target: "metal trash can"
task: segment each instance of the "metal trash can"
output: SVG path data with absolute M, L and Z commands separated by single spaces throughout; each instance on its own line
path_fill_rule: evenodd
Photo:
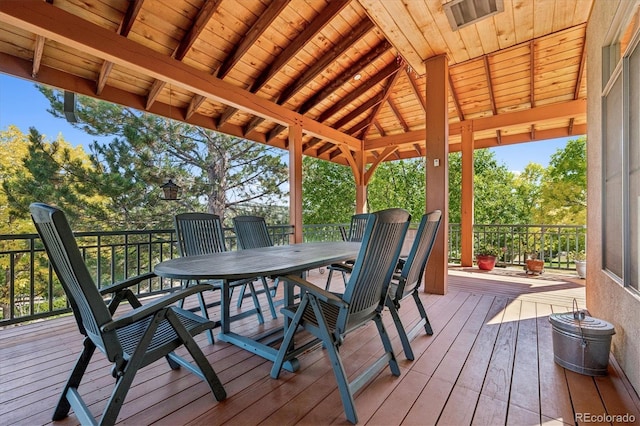
M 607 375 L 611 338 L 615 333 L 613 325 L 603 320 L 586 315 L 584 311 L 576 311 L 566 313 L 550 315 L 549 319 L 553 328 L 553 339 L 554 359 L 556 363 L 565 368 L 578 373 L 593 376 L 600 376 Z

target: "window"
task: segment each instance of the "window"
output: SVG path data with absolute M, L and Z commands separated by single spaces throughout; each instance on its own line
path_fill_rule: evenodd
M 639 2 L 622 2 L 617 15 L 618 19 L 611 30 L 610 44 L 603 51 L 604 76 L 603 103 L 603 183 L 602 204 L 603 218 L 603 268 L 629 287 L 639 291 L 640 273 L 638 266 L 640 262 L 640 254 L 638 248 L 640 244 L 640 213 L 638 209 L 640 202 L 640 114 L 640 13 Z

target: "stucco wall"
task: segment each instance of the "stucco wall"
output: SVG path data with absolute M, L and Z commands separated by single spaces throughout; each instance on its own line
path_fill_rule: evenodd
M 605 44 L 605 39 L 619 3 L 617 0 L 596 0 L 587 28 L 587 50 L 588 104 L 587 108 L 588 120 L 587 142 L 588 198 L 587 229 L 588 267 L 586 286 L 587 308 L 593 316 L 610 321 L 615 327 L 616 334 L 612 341 L 612 350 L 617 361 L 621 366 L 637 393 L 640 393 L 640 298 L 609 277 L 602 269 L 602 167 L 601 99 L 602 87 L 602 48 Z

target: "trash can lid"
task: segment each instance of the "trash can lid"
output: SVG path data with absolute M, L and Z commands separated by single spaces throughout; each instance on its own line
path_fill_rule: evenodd
M 611 335 L 615 334 L 614 326 L 610 323 L 601 319 L 595 318 L 587 315 L 581 320 L 576 319 L 573 312 L 567 312 L 569 313 L 551 314 L 549 320 L 554 326 L 564 331 L 572 333 L 580 333 L 582 328 L 582 333 L 593 336 L 594 335 Z

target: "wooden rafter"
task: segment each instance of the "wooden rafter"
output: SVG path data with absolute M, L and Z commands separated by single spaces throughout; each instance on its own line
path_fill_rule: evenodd
M 490 102 L 493 114 L 495 116 L 498 114 L 495 99 L 493 87 L 493 81 L 487 55 L 484 55 L 483 58 L 484 65 L 487 82 L 487 87 L 489 94 Z M 496 137 L 498 141 L 498 144 L 501 144 L 501 131 L 499 128 L 496 132 Z
M 271 23 L 275 20 L 282 11 L 290 2 L 283 0 L 276 0 L 268 6 L 266 10 L 261 13 L 259 18 L 251 27 L 239 43 L 235 44 L 233 49 L 219 68 L 216 76 L 221 79 L 225 77 L 228 73 L 248 51 L 269 27 Z
M 535 93 L 535 41 L 531 40 L 529 44 L 530 54 L 530 100 L 531 108 L 534 108 L 536 104 Z
M 401 125 L 404 131 L 406 132 L 410 130 L 408 125 L 402 116 L 401 112 L 399 110 L 395 104 L 392 99 L 388 98 L 387 101 L 389 105 L 391 110 L 394 114 Z
M 250 92 L 255 93 L 259 90 L 277 73 L 306 45 L 332 20 L 342 11 L 345 6 L 349 4 L 350 0 L 332 0 L 322 12 L 309 23 L 306 27 L 277 57 L 275 61 L 260 74 L 251 87 Z
M 360 115 L 384 101 L 386 98 L 386 92 L 381 92 L 368 100 L 356 108 L 333 124 L 333 128 L 339 129 Z
M 152 84 L 146 99 L 145 110 L 149 110 L 155 101 L 166 84 L 166 82 L 158 79 L 156 79 Z
M 283 104 L 320 74 L 327 66 L 333 62 L 361 38 L 374 28 L 374 24 L 366 17 L 353 30 L 349 35 L 343 38 L 342 41 L 331 48 L 330 51 L 323 54 L 321 59 L 315 63 L 298 77 L 293 83 L 284 89 L 277 101 L 277 104 L 281 105 Z
M 136 0 L 130 2 L 126 12 L 120 24 L 117 32 L 123 37 L 127 37 L 143 6 L 144 0 Z M 109 61 L 103 61 L 96 85 L 96 95 L 100 95 L 105 87 L 113 67 L 113 63 Z
M 579 99 L 580 88 L 582 84 L 582 80 L 584 77 L 584 72 L 586 64 L 586 43 L 583 43 L 581 55 L 580 64 L 578 71 L 578 75 L 576 80 L 576 84 L 574 90 L 574 99 Z M 574 118 L 571 118 L 569 124 L 569 129 L 568 127 L 569 134 L 573 134 Z
M 341 76 L 330 82 L 330 83 L 315 94 L 301 106 L 297 111 L 304 114 L 328 97 L 332 93 L 347 82 L 353 79 L 357 74 L 361 74 L 365 68 L 371 64 L 377 58 L 389 50 L 392 46 L 388 41 L 384 40 L 359 59 L 351 67 L 348 72 L 344 72 Z M 379 79 L 379 82 L 386 77 L 377 76 L 378 72 L 372 79 L 367 80 L 368 82 L 374 79 Z M 362 93 L 364 89 L 359 88 L 355 91 L 358 95 Z M 366 85 L 370 88 L 370 83 Z
M 413 72 L 408 72 L 405 68 L 403 71 L 406 75 L 410 83 L 412 91 L 422 107 L 423 110 L 426 114 L 426 100 L 421 93 L 417 82 L 416 77 Z
M 324 122 L 332 116 L 354 102 L 359 98 L 393 74 L 398 72 L 403 66 L 395 61 L 393 61 L 380 71 L 366 81 L 366 82 L 334 104 L 333 106 L 329 108 L 318 117 L 318 121 Z
M 46 40 L 45 36 L 37 35 L 36 38 L 33 53 L 33 61 L 32 70 L 31 74 L 33 78 L 36 78 L 40 69 L 41 61 L 44 49 L 44 45 Z
M 200 9 L 195 19 L 193 24 L 180 42 L 173 55 L 178 60 L 183 60 L 186 55 L 218 9 L 218 8 L 222 0 L 207 0 Z
M 380 110 L 383 104 L 389 97 L 392 91 L 392 89 L 395 85 L 401 74 L 402 73 L 397 72 L 388 79 L 385 88 L 383 92 L 383 98 L 381 102 L 374 107 L 368 119 L 368 124 L 363 130 L 362 136 L 364 137 L 368 131 L 371 125 L 377 118 Z M 403 67 L 405 66 L 404 61 L 398 61 L 398 66 Z
M 463 121 L 465 118 L 464 114 L 462 110 L 459 98 L 455 89 L 451 75 L 451 73 L 449 73 L 448 82 L 449 80 L 449 91 L 454 101 L 454 104 L 460 121 Z
M 177 60 L 182 61 L 210 20 L 217 10 L 221 0 L 208 0 L 195 18 L 194 24 L 190 28 L 172 54 L 172 57 Z M 156 80 L 152 85 L 147 100 L 146 109 L 149 109 L 165 85 L 164 82 Z M 199 95 L 195 95 L 190 102 L 187 112 L 187 119 L 191 116 L 204 101 L 206 97 Z

